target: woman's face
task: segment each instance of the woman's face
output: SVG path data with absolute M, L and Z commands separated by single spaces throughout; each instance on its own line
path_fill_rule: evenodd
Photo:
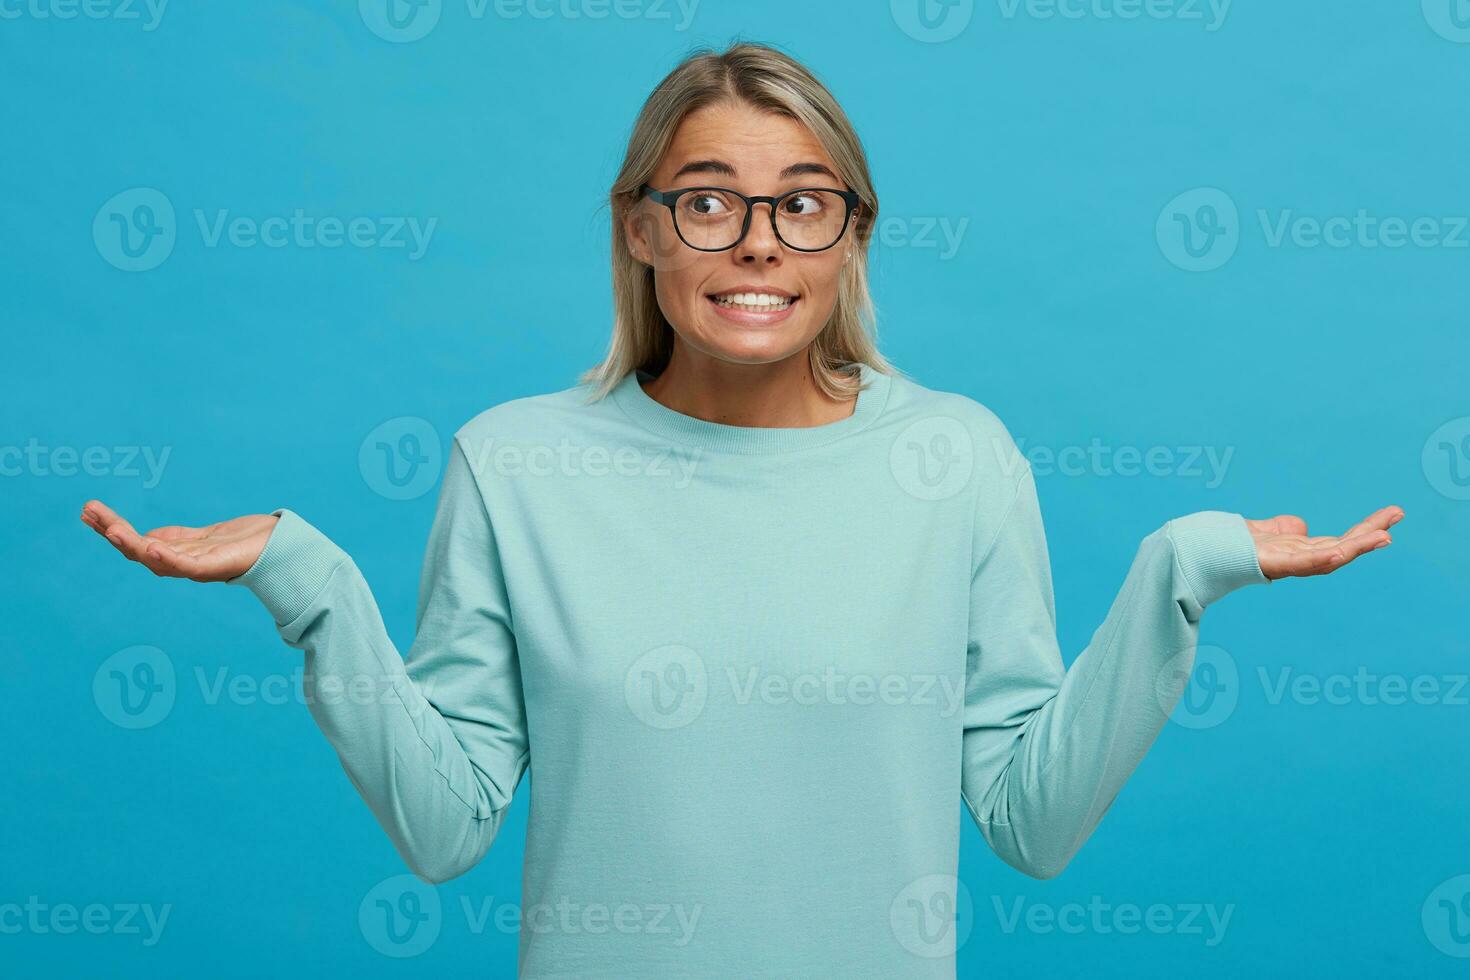
M 645 198 L 630 212 L 624 228 L 634 257 L 654 267 L 658 305 L 682 341 L 706 355 L 737 363 L 770 363 L 805 350 L 827 322 L 835 306 L 840 272 L 853 246 L 853 222 L 849 222 L 839 241 L 826 251 L 806 252 L 786 248 L 773 232 L 768 204 L 754 204 L 748 233 L 734 248 L 719 252 L 702 252 L 684 244 L 676 233 L 670 209 Z M 711 106 L 690 114 L 682 121 L 669 148 L 648 184 L 660 191 L 699 186 L 725 187 L 752 196 L 775 196 L 787 190 L 805 187 L 846 188 L 831 158 L 806 128 L 791 119 L 738 103 Z M 718 201 L 702 200 L 695 205 L 704 211 L 720 208 Z M 782 208 L 809 209 L 811 204 L 800 198 Z M 752 293 L 771 297 L 751 304 Z M 680 224 L 688 236 L 692 218 Z

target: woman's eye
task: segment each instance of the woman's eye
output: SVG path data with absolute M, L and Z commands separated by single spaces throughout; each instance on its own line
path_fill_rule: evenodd
M 789 214 L 800 216 L 808 216 L 816 214 L 822 210 L 822 202 L 816 194 L 800 194 L 788 199 L 785 206 Z
M 728 209 L 721 197 L 711 194 L 697 194 L 691 196 L 688 203 L 689 209 L 700 215 L 715 215 L 725 213 Z

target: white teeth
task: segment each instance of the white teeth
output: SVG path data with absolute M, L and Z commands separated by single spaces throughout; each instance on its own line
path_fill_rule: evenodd
M 787 297 L 763 293 L 747 293 L 721 294 L 714 297 L 716 303 L 725 307 L 766 312 L 783 310 L 791 305 L 792 300 Z

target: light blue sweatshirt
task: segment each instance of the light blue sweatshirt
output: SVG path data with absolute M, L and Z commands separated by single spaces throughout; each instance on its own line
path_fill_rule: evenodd
M 862 367 L 866 385 L 850 418 L 810 428 L 741 428 L 688 417 L 651 399 L 632 372 L 600 402 L 583 386 L 494 406 L 462 427 L 453 439 L 422 571 L 416 637 L 405 661 L 391 643 L 368 585 L 348 555 L 299 515 L 285 509 L 257 563 L 239 579 L 267 606 L 287 644 L 303 651 L 310 709 L 354 783 L 416 876 L 438 883 L 472 869 L 492 844 L 523 774 L 532 771 L 518 969 L 523 977 L 954 977 L 960 800 L 998 856 L 1039 879 L 1057 875 L 1090 835 L 1161 729 L 1187 681 L 1203 609 L 1237 587 L 1266 581 L 1242 517 L 1212 510 L 1170 521 L 1144 539 L 1108 616 L 1068 671 L 1058 651 L 1047 548 L 1032 472 L 1000 421 L 980 403 Z

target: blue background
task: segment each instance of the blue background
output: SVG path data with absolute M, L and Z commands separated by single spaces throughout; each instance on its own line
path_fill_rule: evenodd
M 1078 19 L 994 0 L 951 8 L 947 40 L 924 39 L 910 5 L 702 0 L 685 30 L 677 6 L 565 0 L 546 17 L 506 16 L 445 0 L 434 28 L 416 42 L 380 38 L 354 2 L 170 3 L 160 21 L 54 16 L 53 0 L 3 0 L 0 27 L 5 382 L 3 392 L 4 683 L 0 903 L 171 907 L 160 942 L 129 933 L 0 932 L 0 975 L 109 976 L 514 972 L 515 933 L 472 929 L 459 904 L 518 900 L 527 784 L 499 841 L 475 872 L 442 886 L 441 934 L 413 961 L 382 956 L 357 918 L 364 895 L 404 868 L 300 702 L 206 696 L 216 678 L 291 679 L 300 662 L 244 590 L 153 579 L 77 522 L 80 504 L 97 495 L 145 528 L 291 506 L 348 549 L 372 584 L 394 641 L 406 649 L 434 492 L 392 500 L 358 453 L 371 429 L 420 417 L 443 437 L 492 403 L 565 387 L 602 355 L 610 328 L 606 192 L 642 98 L 692 45 L 746 38 L 780 44 L 827 80 L 865 138 L 889 234 L 871 256 L 883 351 L 919 382 L 985 402 L 1028 447 L 1208 447 L 1233 454 L 1220 482 L 1181 464 L 1162 476 L 1038 468 L 1067 659 L 1100 623 L 1141 538 L 1170 517 L 1204 509 L 1301 516 L 1331 534 L 1386 502 L 1407 509 L 1394 546 L 1330 577 L 1245 590 L 1210 611 L 1201 636 L 1237 670 L 1234 710 L 1205 724 L 1169 724 L 1089 844 L 1057 880 L 1031 881 L 997 861 L 966 817 L 961 873 L 975 912 L 959 975 L 1194 975 L 1450 976 L 1464 973 L 1470 903 L 1450 917 L 1431 892 L 1461 901 L 1470 864 L 1464 745 L 1470 690 L 1428 704 L 1274 702 L 1257 674 L 1433 676 L 1446 696 L 1466 670 L 1466 562 L 1470 232 L 1455 247 L 1273 244 L 1258 215 L 1432 217 L 1447 238 L 1468 213 L 1470 43 L 1435 3 L 1235 4 L 1213 31 L 1211 17 L 1102 17 L 1115 3 L 1090 0 Z M 428 248 L 207 245 L 194 213 L 262 219 L 299 210 L 312 217 L 437 220 Z M 995 905 L 1064 906 L 1110 904 L 1231 907 L 1223 942 L 1204 933 L 1006 928 Z M 177 674 L 173 705 L 155 725 L 129 731 L 92 683 L 106 658 L 139 644 L 158 648 Z M 136 187 L 161 193 L 176 211 L 174 250 L 151 271 L 124 272 L 105 202 Z M 1209 223 L 1192 190 L 1214 187 L 1238 210 L 1211 271 L 1194 272 L 1169 227 Z M 98 448 L 101 476 L 20 458 L 25 446 Z M 156 484 L 116 446 L 170 453 Z M 955 250 L 932 228 L 964 229 Z

